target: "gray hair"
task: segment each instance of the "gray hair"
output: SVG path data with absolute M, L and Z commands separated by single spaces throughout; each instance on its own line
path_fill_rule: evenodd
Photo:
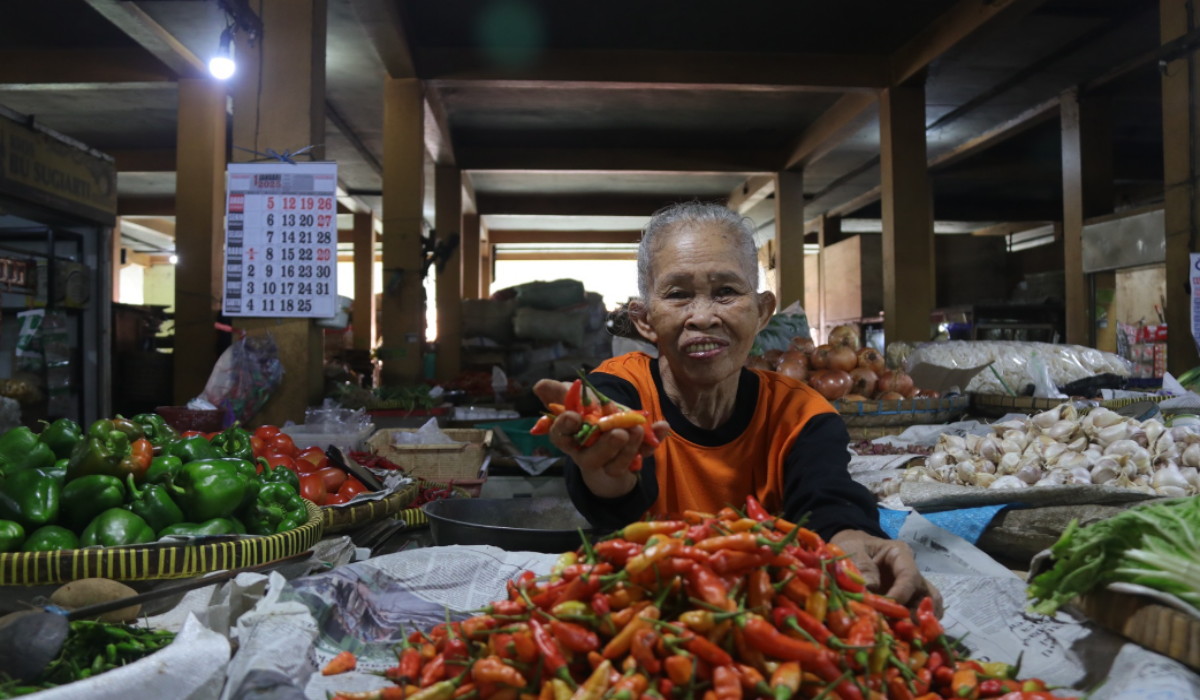
M 643 303 L 649 302 L 652 255 L 657 239 L 663 234 L 675 231 L 683 227 L 710 224 L 718 224 L 736 237 L 740 261 L 744 266 L 753 290 L 758 289 L 757 249 L 754 238 L 755 228 L 752 220 L 720 204 L 692 201 L 669 205 L 657 211 L 643 229 L 637 256 L 638 286 L 639 294 Z

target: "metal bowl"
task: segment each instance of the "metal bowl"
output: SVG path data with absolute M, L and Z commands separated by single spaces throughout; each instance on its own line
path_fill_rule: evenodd
M 428 517 L 434 542 L 438 545 L 491 545 L 512 551 L 531 551 L 549 553 L 573 551 L 582 545 L 579 529 L 589 536 L 592 532 L 591 526 L 567 498 L 540 497 L 509 499 L 449 499 L 434 501 L 424 505 L 423 510 Z

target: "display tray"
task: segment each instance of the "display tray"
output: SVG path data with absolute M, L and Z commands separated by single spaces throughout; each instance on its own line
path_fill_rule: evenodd
M 322 537 L 324 517 L 319 507 L 306 500 L 309 519 L 301 527 L 282 533 L 258 537 L 219 537 L 205 538 L 194 544 L 155 543 L 115 547 L 100 547 L 49 552 L 0 553 L 0 585 L 45 585 L 93 577 L 100 577 L 123 581 L 138 581 L 194 577 L 209 572 L 255 565 L 283 558 L 312 548 Z
M 416 498 L 419 488 L 419 483 L 415 481 L 381 499 L 368 500 L 342 507 L 325 506 L 321 508 L 323 523 L 323 535 L 346 532 L 360 528 L 380 520 L 395 516 Z
M 970 397 L 970 405 L 973 416 L 998 418 L 1011 413 L 1021 413 L 1031 415 L 1052 409 L 1069 399 L 1042 398 L 1027 396 L 1014 396 L 972 393 Z M 1159 402 L 1171 397 L 1162 395 L 1147 394 L 1143 396 L 1097 401 L 1098 405 L 1111 409 L 1116 409 L 1142 401 Z
M 1097 624 L 1146 648 L 1174 659 L 1200 672 L 1200 620 L 1148 598 L 1131 594 L 1104 590 L 1084 595 L 1074 602 L 1084 614 Z
M 881 426 L 905 426 L 909 425 L 943 423 L 958 419 L 965 413 L 969 403 L 969 398 L 965 396 L 954 396 L 942 398 L 920 398 L 897 400 L 874 400 L 849 402 L 842 400 L 832 402 L 848 427 Z

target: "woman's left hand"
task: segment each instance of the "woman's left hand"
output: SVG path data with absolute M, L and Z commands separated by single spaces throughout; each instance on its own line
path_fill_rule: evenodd
M 860 570 L 866 580 L 868 588 L 892 598 L 901 604 L 914 605 L 926 596 L 931 596 L 939 618 L 943 612 L 942 598 L 937 589 L 920 574 L 911 548 L 904 542 L 879 538 L 858 530 L 843 530 L 829 540 L 843 549 Z

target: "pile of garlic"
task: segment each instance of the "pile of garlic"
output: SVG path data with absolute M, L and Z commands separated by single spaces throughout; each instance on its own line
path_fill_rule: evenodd
M 1163 497 L 1181 497 L 1200 493 L 1200 428 L 1193 426 L 1168 426 L 1156 419 L 1141 421 L 1125 417 L 1105 408 L 1095 408 L 1081 418 L 1072 404 L 1064 404 L 1038 415 L 992 424 L 994 435 L 941 436 L 934 451 L 922 465 L 907 468 L 902 481 L 947 483 L 996 489 L 1019 489 L 1032 486 L 1090 484 L 1115 486 Z M 889 496 L 899 491 L 900 481 L 893 479 L 879 486 L 880 495 Z

